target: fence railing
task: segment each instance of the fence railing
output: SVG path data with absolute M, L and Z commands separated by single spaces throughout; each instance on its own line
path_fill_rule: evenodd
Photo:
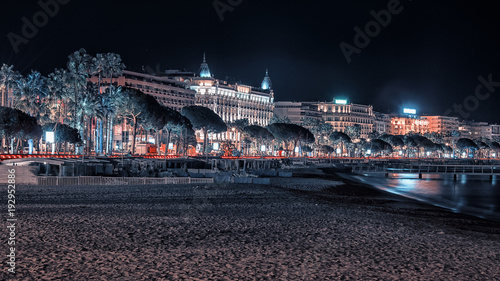
M 496 175 L 500 174 L 500 166 L 486 165 L 400 165 L 390 166 L 358 165 L 356 166 L 352 166 L 352 172 L 357 173 L 378 173 L 382 172 L 395 173 L 413 173 L 436 174 L 475 174 L 479 175 L 483 174 L 490 175 Z
M 37 177 L 37 185 L 46 185 L 50 186 L 57 185 L 124 185 L 143 185 L 166 184 L 185 184 L 214 183 L 214 178 L 193 178 L 187 177 L 165 178 L 150 178 L 128 177 L 111 177 L 89 176 L 66 177 L 48 176 Z

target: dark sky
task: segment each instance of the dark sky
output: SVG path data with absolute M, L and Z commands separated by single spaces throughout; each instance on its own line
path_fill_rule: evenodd
M 422 114 L 442 114 L 455 104 L 462 104 L 466 99 L 472 102 L 469 107 L 470 118 L 479 121 L 500 122 L 497 112 L 500 99 L 500 87 L 487 98 L 473 105 L 475 89 L 479 85 L 478 76 L 488 77 L 491 73 L 493 81 L 500 81 L 500 19 L 493 0 L 461 1 L 400 0 L 402 11 L 391 18 L 391 22 L 358 54 L 353 54 L 351 64 L 347 62 L 339 46 L 342 41 L 353 45 L 356 25 L 362 29 L 373 19 L 369 11 L 386 9 L 390 1 L 358 0 L 318 1 L 244 0 L 217 0 L 217 2 L 238 4 L 230 11 L 224 12 L 222 22 L 211 0 L 141 1 L 119 1 L 71 0 L 59 8 L 27 43 L 19 45 L 19 50 L 16 54 L 7 36 L 10 32 L 22 36 L 23 16 L 33 23 L 33 15 L 42 10 L 36 1 L 10 1 L 3 3 L 0 12 L 0 63 L 12 64 L 24 74 L 35 68 L 46 75 L 55 68 L 65 67 L 67 56 L 81 47 L 93 55 L 100 52 L 114 52 L 120 54 L 128 69 L 139 70 L 144 66 L 178 69 L 198 71 L 204 51 L 211 70 L 217 78 L 234 77 L 246 84 L 259 86 L 267 66 L 273 83 L 276 100 L 330 100 L 335 96 L 344 96 L 354 103 L 369 104 L 384 112 L 399 112 L 403 106 L 414 107 Z

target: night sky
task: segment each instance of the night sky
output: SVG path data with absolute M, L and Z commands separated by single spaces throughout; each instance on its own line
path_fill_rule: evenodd
M 348 63 L 339 46 L 342 41 L 354 46 L 355 26 L 365 29 L 365 25 L 374 19 L 370 12 L 385 9 L 392 0 L 299 1 L 217 0 L 218 6 L 233 3 L 232 11 L 224 11 L 222 22 L 212 0 L 198 1 L 117 1 L 71 0 L 59 8 L 26 44 L 20 44 L 17 54 L 8 38 L 9 32 L 22 36 L 23 16 L 33 23 L 33 15 L 43 9 L 34 1 L 10 1 L 3 3 L 0 12 L 0 63 L 14 64 L 15 68 L 25 74 L 34 68 L 45 74 L 65 66 L 68 54 L 83 47 L 92 55 L 101 52 L 114 52 L 120 54 L 128 70 L 140 70 L 144 66 L 187 70 L 198 72 L 204 51 L 211 70 L 217 78 L 233 77 L 245 84 L 259 86 L 268 67 L 277 100 L 331 100 L 334 96 L 347 98 L 354 103 L 372 104 L 377 111 L 398 112 L 404 106 L 417 108 L 419 113 L 441 115 L 455 104 L 462 104 L 467 97 L 474 96 L 480 75 L 486 78 L 491 74 L 493 81 L 500 81 L 500 51 L 499 18 L 493 1 L 446 1 L 400 0 L 402 12 L 392 15 L 391 22 L 378 33 L 360 53 L 351 55 L 352 62 Z M 468 119 L 500 123 L 500 118 L 497 114 L 500 100 L 500 87 L 487 98 L 483 98 L 472 111 Z

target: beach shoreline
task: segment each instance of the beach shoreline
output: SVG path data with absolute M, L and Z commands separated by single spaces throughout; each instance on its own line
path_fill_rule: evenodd
M 2 271 L 2 279 L 62 279 L 181 280 L 394 280 L 499 280 L 500 227 L 497 223 L 431 206 L 354 183 L 342 184 L 332 176 L 308 175 L 311 177 L 271 178 L 271 185 L 230 184 L 226 183 L 214 184 L 155 186 L 83 186 L 64 187 L 18 186 L 19 242 L 19 261 L 16 276 Z M 293 176 L 301 176 L 299 170 Z

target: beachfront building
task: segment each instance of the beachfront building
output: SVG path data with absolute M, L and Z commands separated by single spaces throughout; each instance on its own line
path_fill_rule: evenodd
M 186 72 L 180 76 L 175 74 L 179 72 L 166 72 L 165 75 L 141 73 L 124 70 L 122 75 L 113 79 L 113 85 L 133 88 L 139 90 L 154 97 L 162 105 L 179 111 L 186 106 L 194 105 L 196 92 L 189 88 L 189 84 L 185 82 L 185 77 L 190 74 Z M 101 85 L 106 88 L 109 85 L 111 78 L 102 78 Z M 98 82 L 98 77 L 94 76 L 90 78 L 90 82 L 97 84 Z
M 375 116 L 373 112 L 373 107 L 370 105 L 365 105 L 350 103 L 345 99 L 335 99 L 330 102 L 321 102 L 317 103 L 318 111 L 321 112 L 322 116 L 326 123 L 332 124 L 334 131 L 345 132 L 345 129 L 349 126 L 353 126 L 357 124 L 361 126 L 361 134 L 360 138 L 369 138 L 369 134 L 374 130 L 374 120 Z
M 492 137 L 492 127 L 486 122 L 481 122 L 467 121 L 463 120 L 465 121 L 460 122 L 459 127 L 460 136 L 463 138 L 476 139 L 482 139 L 480 138 L 491 139 Z
M 490 125 L 491 129 L 491 139 L 496 140 L 500 140 L 500 125 L 496 124 L 492 124 Z
M 303 102 L 281 101 L 276 101 L 274 108 L 274 115 L 279 118 L 287 118 L 293 123 L 301 126 L 305 118 L 317 119 L 318 120 L 323 120 L 321 112 L 318 111 L 316 102 Z
M 378 133 L 378 135 L 388 134 L 390 133 L 391 123 L 391 116 L 388 114 L 378 112 L 374 111 L 374 127 L 373 125 L 374 132 Z
M 424 116 L 422 117 L 429 121 L 429 132 L 433 133 L 432 132 L 440 134 L 445 138 L 447 138 L 451 137 L 452 130 L 453 131 L 458 131 L 460 121 L 459 123 L 458 117 L 448 116 Z
M 346 99 L 335 99 L 330 102 L 298 102 L 284 101 L 276 102 L 274 113 L 279 118 L 287 117 L 293 123 L 301 125 L 305 117 L 322 120 L 327 123 L 330 123 L 333 127 L 334 131 L 345 132 L 346 127 L 358 124 L 361 126 L 361 138 L 368 138 L 368 136 L 374 129 L 374 121 L 375 117 L 372 106 L 349 103 Z
M 213 78 L 204 56 L 200 69 L 199 77 L 188 78 L 184 81 L 188 83 L 190 90 L 194 91 L 195 95 L 195 104 L 207 107 L 211 109 L 221 117 L 226 123 L 230 123 L 240 119 L 248 119 L 249 123 L 264 126 L 268 125 L 273 113 L 274 103 L 274 95 L 271 82 L 267 71 L 260 88 L 250 86 L 238 83 L 233 83 L 223 80 Z
M 417 133 L 422 135 L 429 132 L 429 122 L 427 119 L 417 116 L 404 116 L 398 115 L 400 116 L 392 116 L 391 121 L 390 134 L 395 135 L 403 135 Z
M 267 69 L 265 75 L 260 87 L 254 87 L 242 84 L 241 82 L 232 82 L 214 78 L 204 55 L 203 61 L 200 67 L 199 76 L 195 77 L 188 77 L 184 80 L 188 85 L 189 89 L 195 93 L 195 105 L 207 107 L 211 109 L 222 118 L 222 120 L 228 124 L 243 119 L 247 119 L 250 124 L 256 124 L 262 126 L 267 126 L 273 114 L 274 104 L 274 94 L 270 77 Z M 208 138 L 212 141 L 222 141 L 229 140 L 237 144 L 238 149 L 240 149 L 242 137 L 240 132 L 234 131 L 232 130 L 221 134 L 209 134 Z M 202 142 L 204 137 L 201 131 L 197 131 L 197 136 L 198 142 Z

